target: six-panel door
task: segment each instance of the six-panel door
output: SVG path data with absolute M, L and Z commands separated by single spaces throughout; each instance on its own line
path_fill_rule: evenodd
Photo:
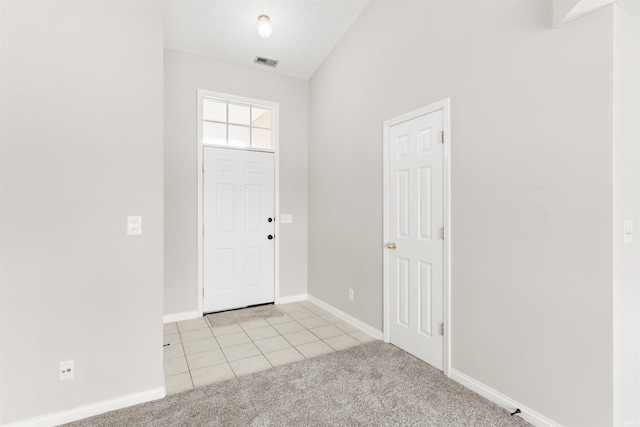
M 204 208 L 203 213 L 204 235 L 203 247 L 204 261 L 204 312 L 212 312 L 270 302 L 274 302 L 274 248 L 275 234 L 274 183 L 274 153 L 209 147 L 204 147 Z
M 439 369 L 443 369 L 443 338 L 439 328 L 443 321 L 444 265 L 444 242 L 441 234 L 444 225 L 443 150 L 441 135 L 443 128 L 443 112 L 439 110 L 390 127 L 389 134 L 389 240 L 397 245 L 395 249 L 389 249 L 389 336 L 391 342 Z

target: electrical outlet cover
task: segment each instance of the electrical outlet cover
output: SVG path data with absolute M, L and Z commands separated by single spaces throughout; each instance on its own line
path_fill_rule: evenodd
M 59 365 L 59 380 L 62 381 L 69 380 L 74 378 L 74 363 L 73 359 L 68 361 L 61 361 Z
M 127 234 L 130 235 L 140 235 L 142 234 L 141 229 L 141 216 L 128 216 L 127 219 Z

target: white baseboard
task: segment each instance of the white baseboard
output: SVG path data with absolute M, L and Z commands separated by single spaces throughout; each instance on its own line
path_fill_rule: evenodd
M 323 301 L 311 295 L 307 295 L 307 299 L 321 308 L 338 317 L 356 327 L 360 329 L 373 337 L 379 340 L 383 340 L 383 332 L 355 318 L 350 315 Z
M 521 404 L 501 393 L 470 377 L 454 369 L 450 369 L 450 378 L 487 399 L 511 412 L 519 408 L 521 412 L 517 415 L 526 421 L 538 427 L 562 427 L 562 425 Z
M 189 312 L 176 313 L 163 316 L 163 323 L 168 323 L 177 322 L 181 321 L 195 319 L 203 316 L 197 311 L 191 311 Z
M 297 294 L 299 295 L 295 295 L 280 297 L 278 298 L 275 303 L 278 304 L 285 304 L 303 301 L 307 300 L 307 294 Z
M 143 403 L 163 398 L 167 395 L 164 387 L 160 387 L 155 389 L 98 402 L 91 404 L 78 407 L 73 409 L 20 421 L 10 426 L 33 426 L 44 427 L 57 426 L 89 417 Z

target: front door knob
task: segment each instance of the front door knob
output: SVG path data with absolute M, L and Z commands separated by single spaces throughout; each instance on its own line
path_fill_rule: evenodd
M 396 243 L 392 242 L 388 242 L 390 243 L 387 243 L 387 248 L 390 249 L 396 249 Z

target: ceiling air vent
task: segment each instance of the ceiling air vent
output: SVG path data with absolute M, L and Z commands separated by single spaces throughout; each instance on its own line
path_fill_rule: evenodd
M 255 60 L 254 58 L 254 63 L 272 67 L 276 67 L 278 65 L 279 61 L 280 60 L 278 60 L 256 56 Z

